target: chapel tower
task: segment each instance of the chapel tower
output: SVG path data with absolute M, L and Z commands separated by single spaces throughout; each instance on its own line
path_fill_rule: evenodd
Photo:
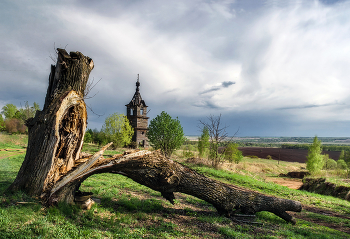
M 148 126 L 148 121 L 149 117 L 147 117 L 147 107 L 148 107 L 142 99 L 141 95 L 139 91 L 140 82 L 139 81 L 139 73 L 138 76 L 136 84 L 136 92 L 135 92 L 133 97 L 129 104 L 126 105 L 127 109 L 127 117 L 130 123 L 134 130 L 134 134 L 132 140 L 132 141 L 136 142 L 136 146 L 147 147 L 149 146 L 148 139 L 146 135 L 147 130 Z

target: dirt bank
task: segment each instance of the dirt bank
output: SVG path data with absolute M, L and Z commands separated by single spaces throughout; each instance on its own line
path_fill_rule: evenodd
M 333 183 L 328 182 L 327 183 L 325 178 L 307 178 L 303 180 L 303 184 L 301 188 L 299 189 L 304 190 L 311 192 L 313 192 L 324 195 L 328 195 L 336 197 L 350 201 L 350 186 L 337 186 L 337 185 Z

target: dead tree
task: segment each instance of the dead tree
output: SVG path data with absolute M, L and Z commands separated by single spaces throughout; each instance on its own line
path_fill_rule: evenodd
M 75 162 L 79 158 L 86 126 L 87 117 L 86 106 L 84 102 L 84 93 L 89 75 L 94 66 L 93 60 L 79 52 L 71 52 L 69 55 L 64 49 L 58 49 L 57 66 L 51 65 L 51 72 L 49 78 L 49 84 L 46 95 L 44 107 L 42 111 L 37 111 L 35 117 L 27 120 L 26 124 L 28 128 L 29 135 L 27 152 L 24 161 L 14 182 L 9 189 L 12 190 L 22 190 L 31 195 L 39 196 L 48 191 L 69 171 L 73 169 Z M 68 201 L 73 199 L 74 193 L 72 188 L 72 193 L 66 193 Z
M 273 197 L 217 181 L 206 177 L 164 156 L 158 151 L 142 151 L 121 155 L 115 155 L 111 158 L 104 158 L 103 153 L 110 144 L 106 145 L 98 152 L 93 155 L 82 154 L 81 150 L 86 127 L 87 114 L 84 99 L 84 93 L 89 75 L 94 66 L 92 59 L 79 52 L 72 52 L 68 54 L 64 49 L 58 49 L 58 57 L 56 66 L 51 66 L 51 71 L 44 109 L 36 113 L 35 117 L 27 121 L 29 132 L 28 146 L 25 159 L 15 180 L 8 190 L 12 191 L 21 190 L 32 196 L 36 196 L 42 199 L 45 204 L 53 204 L 59 201 L 65 201 L 73 204 L 81 183 L 91 175 L 106 172 L 124 175 L 141 184 L 160 192 L 164 198 L 173 203 L 174 198 L 174 192 L 180 192 L 195 196 L 208 202 L 215 206 L 219 213 L 228 216 L 240 212 L 246 214 L 253 214 L 260 211 L 269 211 L 289 222 L 295 223 L 294 219 L 286 211 L 301 211 L 301 204 L 295 201 Z
M 210 140 L 209 149 L 209 158 L 212 162 L 212 165 L 216 168 L 217 168 L 221 160 L 219 153 L 219 147 L 220 143 L 224 142 L 228 136 L 227 132 L 226 131 L 227 126 L 222 126 L 221 123 L 221 114 L 217 117 L 213 117 L 215 116 L 211 115 L 206 119 L 209 121 L 199 121 L 202 126 L 208 129 L 209 133 Z

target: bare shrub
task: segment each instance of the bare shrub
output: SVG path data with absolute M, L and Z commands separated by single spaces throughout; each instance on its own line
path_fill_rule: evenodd
M 14 118 L 6 120 L 5 121 L 5 127 L 7 132 L 11 134 L 16 133 L 25 133 L 27 127 L 25 126 L 21 120 Z
M 10 133 L 15 133 L 17 132 L 17 128 L 16 124 L 15 119 L 8 119 L 10 120 L 5 120 L 5 127 L 7 132 Z
M 17 128 L 20 133 L 24 134 L 26 132 L 27 128 L 22 122 L 21 125 L 17 126 L 19 127 Z

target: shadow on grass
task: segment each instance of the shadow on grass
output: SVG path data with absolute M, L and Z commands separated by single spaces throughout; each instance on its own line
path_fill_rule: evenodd
M 21 205 L 9 204 L 0 206 L 1 215 L 0 220 L 5 226 L 0 226 L 0 238 L 29 238 L 43 236 L 50 238 L 76 238 L 99 237 L 128 238 L 138 238 L 144 236 L 149 238 L 180 237 L 202 233 L 218 233 L 230 237 L 239 237 L 248 238 L 252 236 L 256 238 L 262 238 L 266 235 L 272 233 L 276 236 L 284 238 L 293 237 L 307 238 L 315 236 L 319 238 L 331 238 L 328 229 L 320 227 L 315 228 L 315 225 L 301 220 L 295 227 L 287 223 L 270 213 L 262 212 L 257 214 L 257 219 L 264 223 L 264 227 L 237 223 L 233 223 L 228 219 L 220 216 L 214 211 L 187 208 L 179 209 L 165 206 L 162 199 L 141 199 L 124 194 L 114 197 L 101 197 L 101 204 L 94 205 L 91 210 L 82 210 L 76 205 L 71 205 L 63 202 L 54 207 L 44 208 L 39 203 L 35 205 L 29 204 Z M 17 198 L 29 199 L 27 195 L 17 192 Z M 186 234 L 178 228 L 188 228 Z M 337 234 L 337 238 L 347 238 L 342 234 Z
M 165 213 L 169 214 L 170 213 L 174 215 L 181 215 L 194 216 L 198 215 L 213 216 L 217 217 L 220 215 L 216 211 L 206 210 L 196 209 L 198 210 L 187 208 L 181 209 L 164 206 L 163 204 L 166 200 L 158 199 L 140 199 L 135 197 L 125 196 L 124 195 L 116 199 L 114 199 L 109 197 L 105 197 L 101 199 L 101 207 L 112 210 L 115 212 L 131 212 L 154 213 Z
M 291 226 L 272 214 L 263 212 L 258 214 L 258 220 L 264 223 L 264 228 L 259 228 L 259 234 L 255 234 L 258 227 L 249 225 L 240 227 L 232 223 L 227 219 L 220 217 L 216 211 L 189 209 L 191 208 L 178 209 L 166 206 L 165 200 L 156 198 L 146 199 L 140 199 L 127 194 L 119 194 L 112 188 L 124 188 L 129 190 L 135 187 L 139 191 L 144 189 L 134 186 L 132 181 L 118 177 L 111 177 L 107 175 L 100 175 L 97 182 L 91 183 L 90 187 L 98 189 L 102 187 L 101 193 L 108 193 L 108 196 L 101 196 L 98 192 L 96 196 L 101 198 L 101 204 L 94 205 L 91 210 L 83 211 L 76 205 L 61 203 L 54 207 L 45 208 L 37 201 L 21 192 L 7 195 L 2 194 L 11 184 L 15 178 L 20 166 L 21 157 L 11 160 L 14 164 L 10 165 L 0 160 L 1 169 L 0 174 L 0 238 L 30 238 L 43 236 L 49 238 L 86 238 L 95 237 L 118 238 L 139 238 L 145 236 L 149 238 L 183 237 L 205 232 L 216 232 L 229 237 L 245 237 L 253 235 L 257 238 L 261 238 L 271 233 L 283 238 L 294 237 L 310 237 L 314 235 L 318 238 L 332 238 L 330 229 L 300 220 L 296 226 Z M 20 201 L 27 202 L 33 202 L 33 204 L 15 204 Z M 339 238 L 347 238 L 342 234 L 333 234 Z M 187 232 L 180 231 L 179 226 L 185 228 Z M 101 184 L 101 179 L 107 185 Z M 195 204 L 196 200 L 188 200 L 192 202 Z
M 0 183 L 0 194 L 1 194 L 5 193 L 6 189 L 12 184 L 13 180 L 9 181 L 11 180 L 1 180 Z

